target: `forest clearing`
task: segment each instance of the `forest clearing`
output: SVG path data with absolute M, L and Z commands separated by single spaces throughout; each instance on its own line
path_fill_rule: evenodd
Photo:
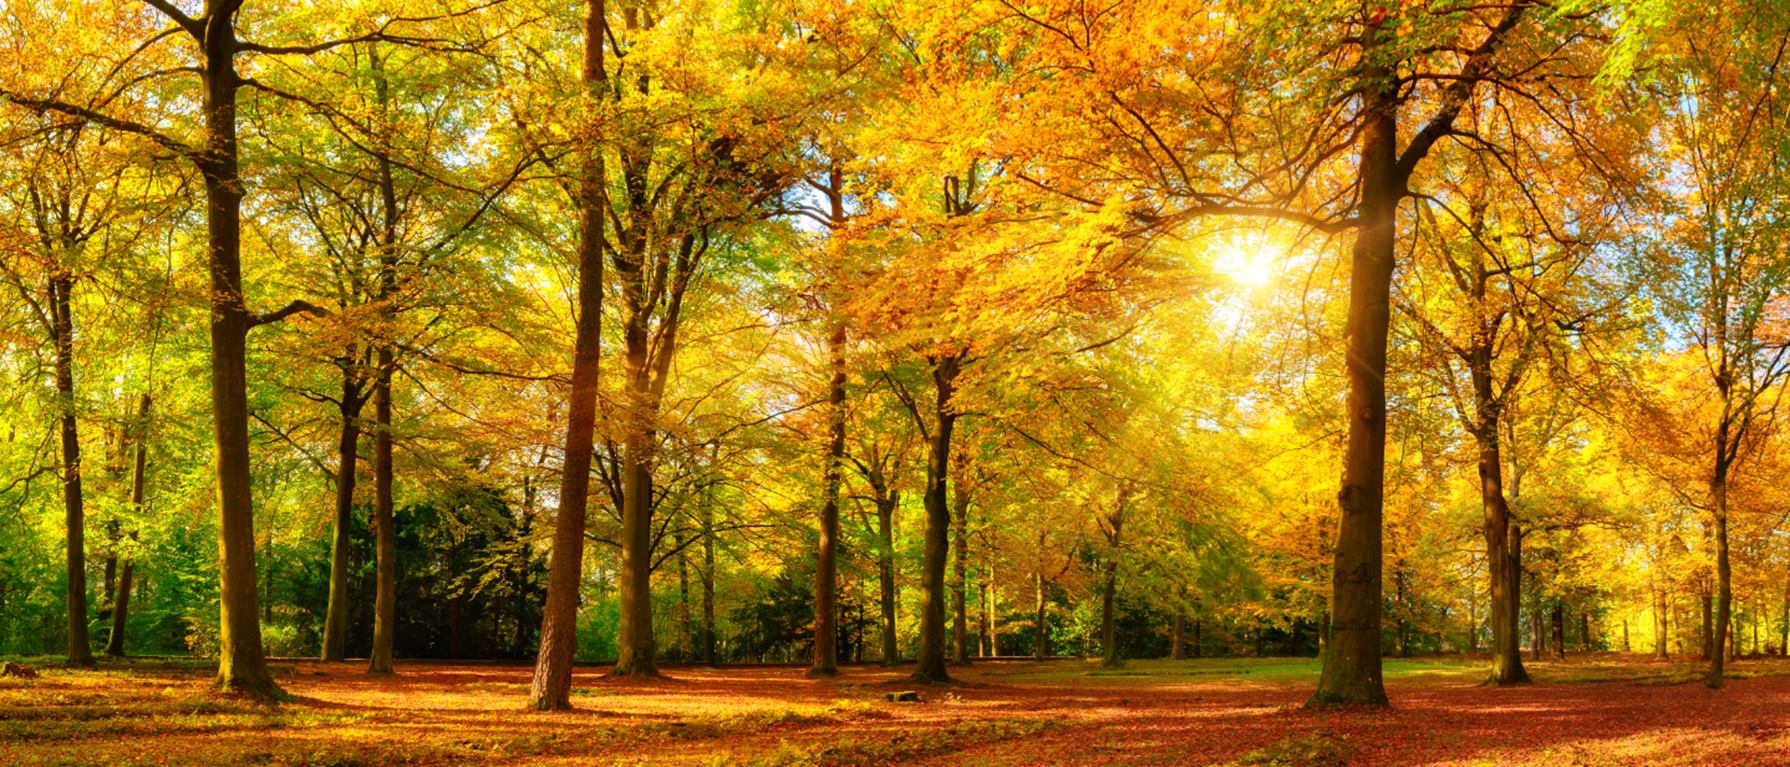
M 31 683 L 0 682 L 0 762 L 10 765 L 218 766 L 503 765 L 738 765 L 742 767 L 845 767 L 879 765 L 1210 765 L 1316 767 L 1343 765 L 1765 765 L 1790 761 L 1790 729 L 1781 713 L 1790 702 L 1790 661 L 1751 662 L 1729 696 L 1702 689 L 1696 667 L 1600 655 L 1535 664 L 1536 685 L 1497 689 L 1483 687 L 1481 663 L 1456 658 L 1395 661 L 1386 669 L 1393 708 L 1379 713 L 1306 710 L 1316 663 L 1308 659 L 1154 661 L 1112 673 L 1086 661 L 995 660 L 959 670 L 956 686 L 924 689 L 920 703 L 888 702 L 886 692 L 911 689 L 906 669 L 847 665 L 835 679 L 806 679 L 797 667 L 666 668 L 667 680 L 605 680 L 603 667 L 579 667 L 574 677 L 574 711 L 521 717 L 530 671 L 523 665 L 408 663 L 395 678 L 370 678 L 351 664 L 276 661 L 276 677 L 295 699 L 275 708 L 215 696 L 203 669 L 189 663 L 138 662 L 91 671 L 56 671 Z
M 1790 0 L 0 0 L 0 764 L 1320 765 L 1790 764 L 1790 89 Z

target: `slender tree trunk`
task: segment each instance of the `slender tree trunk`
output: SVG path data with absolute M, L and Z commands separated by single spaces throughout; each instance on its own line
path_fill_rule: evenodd
M 1359 166 L 1359 223 L 1353 248 L 1346 340 L 1348 434 L 1341 491 L 1338 495 L 1340 522 L 1334 551 L 1332 624 L 1320 681 L 1312 704 L 1386 704 L 1381 670 L 1381 561 L 1385 435 L 1385 386 L 1391 286 L 1394 269 L 1398 203 L 1403 192 L 1398 163 L 1398 97 L 1393 91 L 1392 74 L 1371 60 L 1363 64 L 1364 101 Z M 1365 33 L 1374 38 L 1385 33 L 1371 28 Z M 1377 47 L 1370 41 L 1369 54 Z
M 1701 659 L 1707 661 L 1712 660 L 1714 654 L 1713 611 L 1713 597 L 1709 594 L 1703 594 L 1700 598 L 1702 620 L 1699 638 L 1702 644 Z
M 1708 642 L 1710 665 L 1705 684 L 1712 689 L 1723 687 L 1725 658 L 1732 646 L 1724 640 L 1729 639 L 1732 608 L 1731 568 L 1727 524 L 1728 520 L 1727 487 L 1727 465 L 1719 460 L 1712 486 L 1716 580 L 1715 609 L 1713 639 Z M 1706 596 L 1704 606 L 1706 624 L 1710 608 L 1710 601 Z
M 951 514 L 948 495 L 951 441 L 957 414 L 952 403 L 960 361 L 956 356 L 946 356 L 934 360 L 933 376 L 935 387 L 935 427 L 930 436 L 926 492 L 923 500 L 926 512 L 921 590 L 921 619 L 919 645 L 913 677 L 916 681 L 938 683 L 951 681 L 945 663 L 945 570 L 949 553 Z
M 1653 606 L 1655 630 L 1654 657 L 1659 660 L 1665 660 L 1669 659 L 1668 648 L 1669 618 L 1667 610 L 1667 602 L 1664 590 L 1655 585 Z
M 882 664 L 886 666 L 900 663 L 900 657 L 896 632 L 896 598 L 895 565 L 893 546 L 893 515 L 899 503 L 898 491 L 886 491 L 879 486 L 877 490 L 879 590 L 879 598 L 881 617 Z
M 1590 614 L 1588 610 L 1580 613 L 1581 645 L 1582 651 L 1588 653 L 1593 651 L 1593 639 L 1591 631 Z
M 702 575 L 703 593 L 702 610 L 703 618 L 701 648 L 703 661 L 710 666 L 718 665 L 719 658 L 716 637 L 716 609 L 714 597 L 715 552 L 715 534 L 713 514 L 713 495 L 703 509 L 702 531 L 703 539 L 703 560 Z
M 954 549 L 953 598 L 954 606 L 953 629 L 953 662 L 959 665 L 968 665 L 970 661 L 968 642 L 967 595 L 967 517 L 971 493 L 960 472 L 955 496 L 954 533 Z
M 996 616 L 994 577 L 995 577 L 993 555 L 987 551 L 985 546 L 985 572 L 981 585 L 981 594 L 979 640 L 980 655 L 984 657 L 994 657 L 997 653 L 995 646 Z
M 1533 640 L 1532 644 L 1531 659 L 1536 661 L 1540 660 L 1545 649 L 1545 636 L 1543 632 L 1543 621 L 1542 612 L 1538 602 L 1531 612 L 1531 627 Z
M 1102 665 L 1108 668 L 1115 668 L 1121 665 L 1123 660 L 1118 648 L 1115 615 L 1117 578 L 1120 552 L 1123 544 L 1122 533 L 1128 489 L 1121 488 L 1114 509 L 1108 520 L 1108 551 L 1106 557 L 1102 587 L 1101 633 L 1103 646 Z
M 354 365 L 357 354 L 352 348 L 343 358 L 343 378 L 339 409 L 338 463 L 327 602 L 321 659 L 325 661 L 342 661 L 345 657 L 348 616 L 348 571 L 360 432 L 361 388 L 360 375 Z
M 622 531 L 620 573 L 620 620 L 617 663 L 610 673 L 614 676 L 659 676 L 656 665 L 656 642 L 653 632 L 650 576 L 651 572 L 652 457 L 654 433 L 651 424 L 644 422 L 653 415 L 648 401 L 650 397 L 649 344 L 644 329 L 636 319 L 625 334 L 627 350 L 624 356 L 629 386 L 631 424 L 623 448 L 622 482 L 623 486 Z
M 152 407 L 152 396 L 146 392 L 140 396 L 137 420 L 133 430 L 133 461 L 131 495 L 131 507 L 140 514 L 143 510 L 146 497 L 148 435 L 148 425 Z M 134 556 L 123 559 L 111 619 L 111 627 L 104 653 L 112 657 L 124 657 L 126 653 L 126 635 L 129 604 L 133 586 Z M 134 542 L 137 534 L 133 531 L 130 536 Z
M 391 391 L 394 360 L 390 345 L 382 345 L 378 353 L 378 368 L 374 394 L 375 422 L 373 466 L 375 495 L 374 522 L 376 541 L 376 576 L 374 630 L 369 660 L 369 673 L 392 674 L 396 613 L 396 552 L 393 498 L 393 460 L 391 434 L 392 414 Z
M 683 533 L 679 532 L 674 538 L 674 544 L 677 548 L 678 592 L 679 604 L 677 637 L 675 650 L 678 662 L 687 662 L 691 656 L 690 630 L 691 622 L 691 614 L 689 596 L 689 569 Z
M 1034 572 L 1035 602 L 1034 637 L 1033 658 L 1040 661 L 1046 657 L 1048 646 L 1048 630 L 1046 608 L 1045 582 L 1042 572 Z
M 832 373 L 829 386 L 829 442 L 824 474 L 814 601 L 815 607 L 813 661 L 808 674 L 827 676 L 837 673 L 838 632 L 837 625 L 837 542 L 839 534 L 839 495 L 846 443 L 845 389 L 847 376 L 845 355 L 846 327 L 840 320 L 829 335 L 828 343 Z M 835 202 L 837 216 L 844 215 Z
M 1196 617 L 1192 622 L 1191 656 L 1195 658 L 1201 657 L 1203 648 L 1203 623 L 1202 619 Z
M 1484 362 L 1483 367 L 1475 367 L 1474 380 L 1476 391 L 1483 390 L 1479 424 L 1476 433 L 1479 451 L 1479 473 L 1491 598 L 1492 658 L 1491 682 L 1501 685 L 1529 682 L 1529 675 L 1522 665 L 1518 617 L 1520 566 L 1513 558 L 1511 514 L 1503 492 L 1502 463 L 1498 414 L 1490 398 L 1489 351 L 1482 351 L 1474 362 Z
M 1171 660 L 1182 660 L 1186 658 L 1185 641 L 1186 627 L 1187 623 L 1185 609 L 1177 607 L 1174 614 L 1171 633 Z
M 559 501 L 539 646 L 529 697 L 529 707 L 539 710 L 570 709 L 570 693 L 584 549 L 584 538 L 599 386 L 603 276 L 603 248 L 604 166 L 600 145 L 595 137 L 583 150 L 579 180 L 578 305 Z M 586 0 L 580 77 L 588 103 L 600 99 L 606 78 L 604 63 L 605 0 Z M 705 589 L 705 602 L 711 599 L 710 589 Z
M 67 663 L 72 666 L 90 666 L 94 664 L 88 629 L 88 609 L 85 564 L 85 522 L 83 502 L 81 453 L 77 419 L 73 370 L 74 364 L 72 305 L 73 277 L 59 270 L 50 280 L 50 303 L 55 354 L 54 374 L 59 410 L 62 483 L 66 530 L 66 571 Z
M 1565 651 L 1566 639 L 1564 605 L 1562 601 L 1556 601 L 1552 608 L 1550 620 L 1553 640 L 1552 639 L 1553 652 L 1556 659 L 1564 660 L 1566 656 Z

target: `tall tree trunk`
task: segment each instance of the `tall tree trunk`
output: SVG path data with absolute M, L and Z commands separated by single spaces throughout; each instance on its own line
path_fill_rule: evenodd
M 675 651 L 679 662 L 688 662 L 692 652 L 690 627 L 692 622 L 689 595 L 689 568 L 684 533 L 676 533 L 674 540 L 677 551 L 678 589 L 679 606 L 678 615 L 678 627 Z
M 1185 609 L 1177 606 L 1174 613 L 1171 632 L 1171 652 L 1170 659 L 1175 660 L 1182 660 L 1186 658 L 1185 639 L 1187 623 Z
M 252 319 L 243 298 L 241 271 L 241 207 L 244 191 L 239 173 L 236 116 L 237 90 L 242 81 L 232 61 L 239 45 L 234 33 L 234 18 L 240 4 L 238 0 L 207 0 L 203 23 L 189 28 L 202 42 L 206 147 L 197 162 L 206 187 L 210 290 L 211 391 L 221 556 L 218 685 L 259 699 L 284 697 L 268 671 L 260 632 L 246 381 L 246 338 Z
M 568 709 L 576 637 L 576 615 L 579 599 L 599 382 L 604 255 L 603 250 L 604 167 L 600 145 L 594 137 L 583 149 L 579 184 L 578 305 L 557 520 L 549 562 L 548 586 L 536 663 L 530 687 L 529 706 L 538 710 Z M 586 0 L 580 77 L 588 103 L 600 99 L 606 79 L 604 60 L 605 0 Z
M 1707 593 L 1700 596 L 1701 612 L 1701 624 L 1699 638 L 1702 644 L 1701 659 L 1707 661 L 1711 660 L 1713 656 L 1713 596 Z
M 1563 661 L 1566 656 L 1565 651 L 1566 639 L 1564 607 L 1563 601 L 1556 601 L 1552 608 L 1550 621 L 1552 633 L 1552 645 L 1555 658 Z
M 1581 650 L 1588 653 L 1593 651 L 1593 639 L 1591 631 L 1590 614 L 1588 610 L 1580 612 Z
M 939 684 L 950 680 L 945 663 L 945 571 L 949 554 L 951 515 L 948 494 L 951 441 L 957 414 L 952 401 L 961 360 L 955 356 L 944 356 L 935 360 L 932 374 L 936 396 L 934 405 L 935 425 L 930 435 L 926 490 L 923 504 L 926 511 L 921 589 L 921 613 L 919 643 L 913 680 Z
M 1665 591 L 1656 584 L 1653 597 L 1653 606 L 1655 629 L 1654 658 L 1661 660 L 1668 660 L 1668 643 L 1669 621 Z
M 996 608 L 995 604 L 996 594 L 994 583 L 995 572 L 992 553 L 987 551 L 985 546 L 985 573 L 980 586 L 981 595 L 979 637 L 979 654 L 983 657 L 992 657 L 996 655 Z
M 1479 450 L 1478 468 L 1484 521 L 1483 530 L 1486 547 L 1491 596 L 1492 666 L 1490 681 L 1495 684 L 1504 685 L 1528 682 L 1530 678 L 1521 660 L 1518 606 L 1520 602 L 1520 565 L 1513 557 L 1512 534 L 1513 521 L 1503 490 L 1499 414 L 1490 396 L 1490 350 L 1481 350 L 1476 353 L 1473 378 L 1476 392 L 1482 392 L 1478 427 L 1475 434 Z
M 1119 667 L 1123 660 L 1118 648 L 1115 617 L 1117 580 L 1120 550 L 1123 544 L 1122 536 L 1128 489 L 1121 487 L 1113 511 L 1109 516 L 1106 530 L 1108 546 L 1104 564 L 1101 613 L 1102 665 L 1107 668 Z
M 610 674 L 614 676 L 659 676 L 656 665 L 656 641 L 653 633 L 651 592 L 652 510 L 652 459 L 654 431 L 649 421 L 655 409 L 650 404 L 651 372 L 649 368 L 649 341 L 641 318 L 635 317 L 624 334 L 629 422 L 622 455 L 622 532 L 619 574 L 620 613 L 617 662 Z
M 1713 504 L 1713 534 L 1716 554 L 1715 571 L 1716 578 L 1715 611 L 1712 639 L 1707 642 L 1710 665 L 1705 684 L 1713 690 L 1723 686 L 1725 657 L 1731 649 L 1728 642 L 1732 610 L 1731 571 L 1728 530 L 1727 475 L 1728 465 L 1718 457 L 1717 469 L 1711 484 Z M 1710 600 L 1705 596 L 1704 608 L 1706 625 L 1709 621 Z
M 393 672 L 396 608 L 396 551 L 393 494 L 392 414 L 391 395 L 394 361 L 391 345 L 382 345 L 378 352 L 378 367 L 374 393 L 375 423 L 373 464 L 375 497 L 374 510 L 374 524 L 376 541 L 376 574 L 374 630 L 368 668 L 370 673 L 388 674 Z
M 143 510 L 146 497 L 147 457 L 149 429 L 148 425 L 152 407 L 152 395 L 146 392 L 140 396 L 137 420 L 133 430 L 133 461 L 131 495 L 131 507 L 140 514 Z M 126 636 L 128 609 L 133 586 L 134 556 L 125 558 L 119 576 L 116 595 L 113 606 L 111 627 L 104 653 L 112 657 L 124 657 L 126 653 Z M 134 530 L 130 536 L 134 541 L 136 537 Z
M 716 609 L 714 597 L 715 553 L 715 533 L 713 515 L 713 499 L 711 494 L 708 504 L 704 506 L 702 523 L 703 551 L 702 581 L 703 587 L 702 613 L 703 617 L 701 647 L 703 662 L 711 666 L 718 665 L 719 658 L 716 637 Z
M 1531 660 L 1540 661 L 1545 650 L 1545 636 L 1543 632 L 1543 618 L 1539 600 L 1531 612 L 1532 647 L 1531 654 Z
M 59 411 L 62 483 L 66 530 L 66 571 L 67 663 L 72 666 L 90 666 L 94 664 L 88 629 L 88 609 L 85 564 L 85 522 L 83 502 L 81 450 L 78 429 L 73 371 L 74 363 L 72 304 L 73 277 L 60 269 L 50 280 L 50 303 L 55 356 L 54 375 Z
M 374 397 L 376 428 L 374 436 L 374 456 L 376 560 L 375 624 L 369 663 L 369 673 L 388 674 L 393 672 L 396 614 L 396 550 L 393 499 L 392 412 L 392 387 L 395 370 L 394 341 L 385 337 L 378 345 Z M 398 238 L 397 231 L 399 214 L 392 161 L 388 152 L 378 154 L 379 183 L 382 216 L 380 237 L 379 288 L 380 312 L 388 328 L 393 325 L 397 295 Z M 376 98 L 381 110 L 387 110 L 388 87 L 383 60 L 376 55 L 370 59 L 375 75 Z
M 847 376 L 845 355 L 846 331 L 844 323 L 839 321 L 829 335 L 828 343 L 832 373 L 829 386 L 829 438 L 827 458 L 824 471 L 814 603 L 815 607 L 813 660 L 809 675 L 832 675 L 837 673 L 837 542 L 839 534 L 839 495 L 846 443 L 845 389 Z M 843 216 L 835 202 L 835 215 Z
M 1359 222 L 1353 247 L 1346 341 L 1348 434 L 1341 490 L 1338 495 L 1340 518 L 1334 554 L 1332 623 L 1319 684 L 1311 703 L 1319 705 L 1343 703 L 1374 705 L 1386 704 L 1381 668 L 1381 561 L 1385 436 L 1385 383 L 1391 283 L 1394 270 L 1397 208 L 1404 186 L 1398 167 L 1398 101 L 1391 74 L 1369 56 L 1377 46 L 1370 40 L 1363 64 L 1364 101 L 1359 166 Z M 1366 33 L 1371 38 L 1387 33 L 1371 28 Z
M 967 516 L 971 494 L 960 472 L 955 496 L 954 531 L 954 549 L 953 598 L 954 606 L 953 629 L 953 662 L 959 665 L 969 665 L 967 606 Z
M 1047 654 L 1048 630 L 1046 610 L 1047 606 L 1043 573 L 1039 571 L 1034 573 L 1035 598 L 1034 639 L 1033 656 L 1034 660 L 1043 660 Z
M 342 359 L 343 378 L 339 409 L 338 463 L 327 602 L 321 659 L 325 661 L 342 661 L 345 657 L 348 616 L 348 570 L 360 431 L 361 390 L 360 374 L 355 365 L 357 354 L 352 348 Z
M 877 487 L 878 540 L 879 594 L 881 639 L 882 651 L 881 661 L 884 666 L 900 663 L 900 657 L 896 632 L 896 600 L 895 563 L 893 547 L 893 515 L 899 503 L 899 492 Z

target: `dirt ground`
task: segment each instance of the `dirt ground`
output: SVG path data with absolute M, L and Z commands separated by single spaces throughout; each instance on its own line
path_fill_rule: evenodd
M 193 662 L 138 661 L 79 671 L 42 667 L 38 680 L 0 679 L 0 765 L 579 765 L 1507 765 L 1790 765 L 1790 661 L 1743 661 L 1725 689 L 1713 692 L 1694 682 L 1696 666 L 1605 656 L 1536 665 L 1537 684 L 1501 689 L 1480 685 L 1484 663 L 1455 659 L 1392 662 L 1386 671 L 1393 707 L 1382 712 L 1305 710 L 1318 666 L 1306 660 L 1136 661 L 1114 672 L 1076 661 L 991 661 L 953 670 L 957 685 L 916 687 L 904 681 L 904 669 L 853 666 L 834 679 L 807 679 L 799 668 L 667 668 L 664 681 L 628 682 L 604 680 L 602 667 L 581 667 L 574 678 L 573 712 L 540 715 L 522 708 L 531 669 L 524 665 L 401 664 L 397 677 L 370 677 L 359 664 L 278 663 L 279 680 L 295 700 L 271 708 L 211 692 L 207 667 Z M 886 692 L 918 689 L 921 703 L 889 703 Z

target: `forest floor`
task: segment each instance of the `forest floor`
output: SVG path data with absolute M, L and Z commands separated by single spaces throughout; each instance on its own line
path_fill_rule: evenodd
M 370 677 L 356 664 L 280 662 L 275 673 L 294 701 L 266 707 L 211 692 L 206 665 L 181 661 L 112 662 L 88 672 L 41 666 L 38 679 L 0 679 L 0 765 L 306 765 L 317 767 L 389 765 L 703 765 L 757 767 L 840 765 L 1657 765 L 1790 764 L 1790 660 L 1741 661 L 1725 690 L 1711 691 L 1698 684 L 1699 666 L 1603 654 L 1531 665 L 1538 683 L 1511 688 L 1483 687 L 1484 661 L 1437 659 L 1388 661 L 1386 676 L 1392 708 L 1381 712 L 1305 710 L 1319 666 L 1299 659 L 1135 661 L 1113 672 L 1079 661 L 991 661 L 953 670 L 957 685 L 916 687 L 904 681 L 904 669 L 851 666 L 835 679 L 813 680 L 791 667 L 668 667 L 666 681 L 609 681 L 600 667 L 579 667 L 574 680 L 574 712 L 524 713 L 529 666 L 401 663 L 397 677 Z M 918 689 L 921 703 L 888 703 L 886 692 Z

